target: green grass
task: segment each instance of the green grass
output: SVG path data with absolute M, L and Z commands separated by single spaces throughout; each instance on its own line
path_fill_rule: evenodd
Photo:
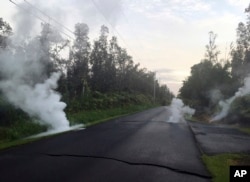
M 31 142 L 35 140 L 36 139 L 23 139 L 23 138 L 39 133 L 43 132 L 47 130 L 47 127 L 45 126 L 40 125 L 40 124 L 29 121 L 19 121 L 15 122 L 11 125 L 10 126 L 0 127 L 0 149 L 3 149 Z
M 203 155 L 202 158 L 213 178 L 213 182 L 228 182 L 229 180 L 229 166 L 232 165 L 249 165 L 250 163 L 250 155 L 240 154 L 220 154 L 218 155 L 209 156 L 207 155 Z
M 9 148 L 14 147 L 25 144 L 30 143 L 43 139 L 51 137 L 62 134 L 70 131 L 66 131 L 64 132 L 51 134 L 46 136 L 37 137 L 33 138 L 28 138 L 30 137 L 20 139 L 7 141 L 0 143 L 0 150 Z
M 248 127 L 246 128 L 239 128 L 239 130 L 245 133 L 250 134 L 250 128 Z
M 67 115 L 70 122 L 73 124 L 81 123 L 86 125 L 87 126 L 95 124 L 106 121 L 107 120 L 112 119 L 115 117 L 121 116 L 132 113 L 142 111 L 149 108 L 154 107 L 150 105 L 146 105 L 140 106 L 142 105 L 138 106 L 133 106 L 118 108 L 109 109 L 101 110 L 83 111 L 75 113 L 70 113 Z
M 35 139 L 24 139 L 9 141 L 7 141 L 0 143 L 0 150 L 5 149 L 12 147 L 13 147 L 25 144 L 30 143 L 34 141 L 38 140 L 38 138 L 33 138 Z
M 32 122 L 28 120 L 29 121 L 21 121 L 15 122 L 11 125 L 10 126 L 0 127 L 0 149 L 4 149 L 32 142 L 40 139 L 45 137 L 29 139 L 25 138 L 26 137 L 46 131 L 47 127 L 45 126 L 41 126 L 40 124 Z M 145 110 L 146 109 L 154 107 L 151 105 L 142 105 L 144 106 L 139 105 L 141 106 L 132 106 L 120 108 L 116 108 L 103 110 L 83 111 L 82 112 L 74 113 L 67 114 L 71 125 L 82 123 L 86 127 L 103 122 L 119 117 L 129 114 Z
M 6 141 L 10 141 L 18 139 L 32 135 L 43 132 L 47 130 L 47 127 L 31 121 L 32 120 L 27 120 L 29 121 L 17 121 L 8 126 L 4 126 L 0 127 L 0 144 L 6 142 Z
M 196 118 L 191 116 L 185 116 L 185 118 L 184 116 L 185 120 L 192 122 L 199 122 L 201 121 Z

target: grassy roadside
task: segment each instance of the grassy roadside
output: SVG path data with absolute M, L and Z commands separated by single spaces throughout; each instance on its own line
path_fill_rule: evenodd
M 84 111 L 76 113 L 71 113 L 67 114 L 68 120 L 69 120 L 71 125 L 83 123 L 86 127 L 93 125 L 110 120 L 116 118 L 126 115 L 142 111 L 156 106 L 148 105 L 139 105 L 137 106 L 132 106 L 120 108 L 107 109 L 103 110 Z M 44 137 L 29 139 L 25 138 L 28 136 L 40 133 L 46 131 L 46 127 L 29 121 L 25 122 L 26 121 L 21 121 L 8 128 L 2 128 L 0 126 L 0 150 L 28 143 L 33 142 L 42 138 L 46 138 Z
M 228 182 L 229 180 L 229 166 L 232 165 L 250 165 L 250 155 L 242 154 L 233 154 L 227 153 L 229 154 L 223 154 L 208 156 L 209 155 L 204 155 L 203 154 L 202 159 L 206 166 L 208 170 L 211 174 L 213 178 L 212 182 Z
M 112 119 L 114 117 L 119 117 L 125 115 L 130 114 L 148 109 L 156 106 L 148 105 L 136 105 L 138 106 L 133 106 L 118 108 L 108 109 L 102 110 L 84 111 L 75 113 L 71 113 L 67 115 L 71 125 L 76 124 L 82 123 L 83 124 L 86 126 L 88 126 L 102 122 L 108 119 Z
M 248 127 L 246 128 L 239 128 L 239 130 L 245 133 L 250 134 L 250 128 Z
M 230 181 L 229 176 L 229 167 L 231 166 L 235 166 L 246 165 L 250 166 L 250 154 L 245 154 L 226 153 L 222 154 L 214 155 L 209 155 L 203 154 L 202 159 L 208 170 L 212 176 L 213 177 L 212 181 L 215 182 L 228 182 Z M 196 117 L 192 117 L 190 118 L 186 118 L 188 121 L 198 123 L 209 124 L 209 119 L 206 119 L 206 117 L 202 117 L 201 119 Z M 250 128 L 246 127 L 232 126 L 236 129 L 248 134 L 250 134 Z

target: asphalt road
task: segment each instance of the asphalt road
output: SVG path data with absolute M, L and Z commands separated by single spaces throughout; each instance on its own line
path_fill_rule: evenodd
M 250 135 L 244 133 L 240 131 L 234 127 L 228 125 L 218 124 L 209 124 L 193 123 L 189 123 L 190 126 L 194 134 L 198 144 L 203 152 L 209 155 L 211 155 L 223 153 L 241 153 L 250 154 Z
M 40 182 L 72 181 L 76 182 L 159 182 L 177 181 L 182 182 L 188 181 L 195 182 L 211 181 L 211 177 L 204 166 L 200 158 L 201 154 L 193 133 L 187 123 L 166 123 L 170 115 L 167 107 L 160 107 L 100 124 L 81 130 L 72 131 L 64 134 L 49 138 L 44 139 L 33 143 L 10 149 L 0 152 L 0 182 Z

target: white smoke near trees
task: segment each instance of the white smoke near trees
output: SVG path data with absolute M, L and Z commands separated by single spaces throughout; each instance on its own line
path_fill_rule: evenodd
M 52 24 L 57 30 L 62 31 L 72 36 L 72 28 L 76 23 L 81 22 L 88 24 L 92 31 L 95 30 L 99 32 L 100 26 L 104 24 L 115 27 L 118 21 L 122 14 L 123 10 L 123 0 L 84 0 L 86 1 L 78 0 L 52 0 L 48 1 L 40 0 L 16 0 L 13 2 L 17 3 L 20 8 L 17 7 L 17 12 L 13 15 L 13 19 L 15 23 L 15 29 L 21 32 L 25 35 L 29 34 L 27 33 L 33 34 L 39 30 L 39 22 L 44 21 L 44 22 Z M 27 30 L 26 25 L 33 28 Z M 65 30 L 65 25 L 71 32 L 71 33 L 67 30 Z
M 27 113 L 32 117 L 38 118 L 41 124 L 45 124 L 51 128 L 49 129 L 56 130 L 65 130 L 69 128 L 69 123 L 63 110 L 66 106 L 66 104 L 60 101 L 61 96 L 53 90 L 57 87 L 57 82 L 60 76 L 60 73 L 53 73 L 50 78 L 49 78 L 42 83 L 38 83 L 33 86 L 29 85 L 30 84 L 21 83 L 20 80 L 15 80 L 9 79 L 0 82 L 0 88 L 9 101 L 11 103 L 15 106 L 22 109 L 23 111 Z
M 30 34 L 33 31 L 34 25 L 33 17 L 26 13 L 20 10 L 17 14 L 19 15 L 16 21 L 16 29 L 13 36 L 6 49 L 0 49 L 0 91 L 7 100 L 17 108 L 19 108 L 25 112 L 31 117 L 42 124 L 48 126 L 49 130 L 57 131 L 61 131 L 69 129 L 69 123 L 63 110 L 66 106 L 66 104 L 60 101 L 61 95 L 54 90 L 57 88 L 57 82 L 60 78 L 60 74 L 61 73 L 49 70 L 52 66 L 50 56 L 50 47 L 53 43 L 57 43 L 54 37 L 53 31 L 48 31 L 43 36 L 43 33 L 39 36 L 32 38 Z
M 240 88 L 238 90 L 233 97 L 230 98 L 224 101 L 220 101 L 219 104 L 220 107 L 222 108 L 221 111 L 212 118 L 211 121 L 217 121 L 222 119 L 227 116 L 230 109 L 230 107 L 232 103 L 236 98 L 244 96 L 250 93 L 250 76 L 246 77 L 244 81 L 244 85 Z
M 43 54 L 39 51 L 40 47 L 37 41 L 32 41 L 29 46 L 21 48 L 14 48 L 5 50 L 0 52 L 0 75 L 1 73 L 0 89 L 1 91 L 11 104 L 29 114 L 29 116 L 33 118 L 37 118 L 40 123 L 49 126 L 49 129 L 54 130 L 65 130 L 69 128 L 69 123 L 63 110 L 66 106 L 66 104 L 60 101 L 61 95 L 54 90 L 57 88 L 57 82 L 60 77 L 60 73 L 56 72 L 52 73 L 49 78 L 44 77 L 45 68 L 43 64 L 40 59 Z
M 60 101 L 61 95 L 54 90 L 57 88 L 57 82 L 60 77 L 60 73 L 50 69 L 50 42 L 57 44 L 59 40 L 52 40 L 52 32 L 42 32 L 46 41 L 41 44 L 41 37 L 34 37 L 40 29 L 38 25 L 42 23 L 46 26 L 47 24 L 60 32 L 62 25 L 57 22 L 63 22 L 67 27 L 69 22 L 76 23 L 79 21 L 73 13 L 77 12 L 82 21 L 86 21 L 86 23 L 91 23 L 93 19 L 97 19 L 95 15 L 91 15 L 92 12 L 99 15 L 103 21 L 103 15 L 114 26 L 121 9 L 121 0 L 111 0 L 101 1 L 97 0 L 89 1 L 84 1 L 75 0 L 71 1 L 63 0 L 54 0 L 47 2 L 40 0 L 36 1 L 32 0 L 28 1 L 14 1 L 17 5 L 16 13 L 13 15 L 14 25 L 12 25 L 14 29 L 14 33 L 11 43 L 6 50 L 0 50 L 0 91 L 8 100 L 11 104 L 29 114 L 30 117 L 38 119 L 39 122 L 48 126 L 50 130 L 60 131 L 69 129 L 69 123 L 64 112 L 66 104 Z M 70 16 L 75 19 L 71 22 Z M 71 32 L 65 31 L 72 36 Z
M 168 121 L 166 122 L 176 123 L 180 122 L 184 122 L 185 121 L 184 116 L 187 115 L 193 115 L 195 112 L 196 111 L 188 106 L 185 106 L 182 100 L 177 98 L 173 98 L 171 102 L 170 109 L 171 115 Z
M 19 32 L 18 33 L 14 35 L 16 40 L 18 41 L 22 41 L 20 40 L 23 39 L 30 37 L 33 33 L 37 31 L 34 31 L 36 26 L 37 26 L 39 21 L 33 16 L 34 11 L 28 4 L 24 3 L 18 5 L 22 8 L 17 8 L 15 14 L 12 15 L 12 19 L 14 20 L 15 24 L 14 23 L 15 32 Z
M 217 104 L 223 97 L 223 95 L 219 89 L 211 89 L 213 90 L 209 91 L 209 97 L 211 101 L 211 104 Z

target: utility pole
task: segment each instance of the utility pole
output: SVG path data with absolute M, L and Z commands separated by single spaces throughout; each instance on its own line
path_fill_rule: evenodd
M 154 84 L 153 87 L 153 101 L 155 105 L 155 86 L 156 76 L 156 72 L 154 72 L 154 76 L 153 83 Z

